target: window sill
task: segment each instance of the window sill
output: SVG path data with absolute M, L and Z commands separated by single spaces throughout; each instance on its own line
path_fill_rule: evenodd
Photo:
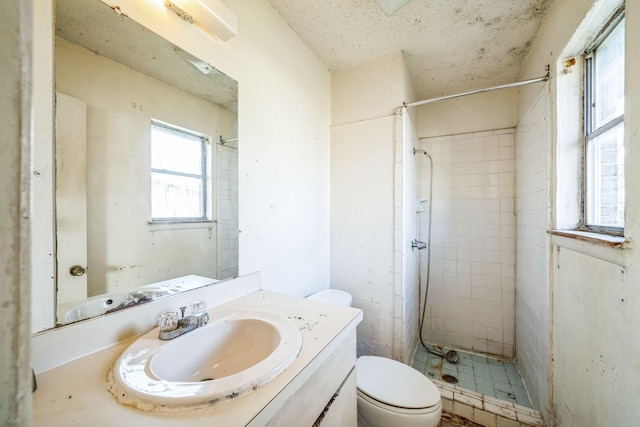
M 157 222 L 149 221 L 149 231 L 168 231 L 173 230 L 196 229 L 204 229 L 214 227 L 218 221 L 212 220 L 207 221 L 188 221 L 182 222 L 160 221 Z
M 626 249 L 632 248 L 632 241 L 625 237 L 572 230 L 549 230 L 548 233 L 551 237 L 552 243 L 557 246 L 566 248 L 596 258 L 600 259 L 625 267 L 630 265 L 629 253 Z

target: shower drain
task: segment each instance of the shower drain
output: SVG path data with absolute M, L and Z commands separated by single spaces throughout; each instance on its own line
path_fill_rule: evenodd
M 454 376 L 449 374 L 445 374 L 441 377 L 445 382 L 449 383 L 454 384 L 458 383 L 458 379 Z

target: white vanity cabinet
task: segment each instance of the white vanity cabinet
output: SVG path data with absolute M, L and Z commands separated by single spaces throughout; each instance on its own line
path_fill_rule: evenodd
M 354 331 L 340 342 L 337 349 L 329 355 L 327 360 L 321 366 L 286 403 L 283 407 L 266 425 L 271 426 L 278 426 L 283 427 L 298 426 L 355 427 L 357 423 L 356 410 L 357 401 L 355 375 L 356 341 L 356 335 Z
M 354 366 L 338 391 L 334 395 L 319 418 L 314 422 L 314 427 L 319 426 L 329 427 L 342 426 L 357 426 L 357 396 L 356 373 Z

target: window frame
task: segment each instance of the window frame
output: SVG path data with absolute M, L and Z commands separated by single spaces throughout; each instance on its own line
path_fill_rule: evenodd
M 209 167 L 210 155 L 208 146 L 212 140 L 209 136 L 163 121 L 151 119 L 151 129 L 155 126 L 170 130 L 170 131 L 186 135 L 200 140 L 201 168 L 201 174 L 193 174 L 164 169 L 157 169 L 150 166 L 150 174 L 157 173 L 168 175 L 196 178 L 200 181 L 202 190 L 200 204 L 200 210 L 203 215 L 196 217 L 153 217 L 152 211 L 150 222 L 152 224 L 191 223 L 212 222 L 211 213 L 212 210 L 210 206 L 212 197 L 210 194 L 211 168 Z M 150 191 L 150 201 L 152 204 L 152 195 Z M 153 145 L 153 141 L 150 137 L 150 144 Z
M 587 224 L 587 182 L 589 178 L 587 171 L 589 143 L 595 139 L 613 129 L 617 126 L 624 123 L 624 112 L 596 128 L 594 119 L 596 111 L 594 101 L 594 97 L 596 89 L 595 82 L 596 69 L 594 64 L 596 51 L 625 18 L 625 9 L 623 4 L 602 27 L 592 42 L 585 50 L 583 54 L 583 64 L 584 68 L 583 75 L 583 136 L 581 166 L 582 171 L 581 186 L 580 222 L 576 230 L 616 236 L 624 236 L 624 227 Z M 626 202 L 624 208 L 626 211 Z

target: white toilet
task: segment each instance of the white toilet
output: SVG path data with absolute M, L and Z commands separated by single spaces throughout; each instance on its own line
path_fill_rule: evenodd
M 438 427 L 442 412 L 441 396 L 437 387 L 425 376 L 418 371 L 407 365 L 388 358 L 373 356 L 360 356 L 356 362 L 356 368 L 358 423 L 358 427 Z M 352 299 L 351 295 L 344 291 L 329 289 L 312 294 L 308 298 L 347 306 L 351 305 Z

